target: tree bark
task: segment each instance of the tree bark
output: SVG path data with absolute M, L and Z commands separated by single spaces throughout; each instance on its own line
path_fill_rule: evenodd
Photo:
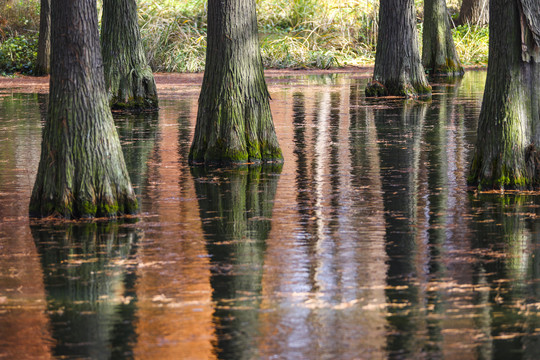
M 452 36 L 446 3 L 446 0 L 424 0 L 424 18 L 423 39 L 422 64 L 429 75 L 460 76 L 464 74 L 464 72 L 457 54 Z
M 38 46 L 38 51 L 37 55 L 35 71 L 36 75 L 45 75 L 50 73 L 50 55 L 51 51 L 50 47 L 51 23 L 50 4 L 51 0 L 41 0 L 40 13 L 40 24 Z
M 463 0 L 460 10 L 459 16 L 456 22 L 456 25 L 463 25 L 467 24 L 480 26 L 484 26 L 488 24 L 489 16 L 489 0 Z
M 157 91 L 152 71 L 147 62 L 143 47 L 138 23 L 137 10 L 137 4 L 135 0 L 104 0 L 103 7 L 101 40 L 106 84 L 108 90 L 111 107 L 115 109 L 158 109 Z
M 379 14 L 380 21 L 373 80 L 366 88 L 366 96 L 385 96 L 390 95 L 410 97 L 431 95 L 431 88 L 428 84 L 420 58 L 417 33 L 414 0 L 381 0 Z
M 282 162 L 283 158 L 276 136 L 269 104 L 269 94 L 265 80 L 258 38 L 255 0 L 208 0 L 208 35 L 205 72 L 199 102 L 196 129 L 189 157 L 190 164 L 212 164 L 222 165 L 252 162 Z
M 108 216 L 133 213 L 137 208 L 137 203 L 126 168 L 118 136 L 113 121 L 105 89 L 99 41 L 96 3 L 92 0 L 54 0 L 52 4 L 52 61 L 48 118 L 44 128 L 40 164 L 30 203 L 30 215 L 37 217 L 55 216 L 69 218 Z
M 540 168 L 539 164 L 540 156 L 534 144 L 540 144 L 540 92 L 539 43 L 540 5 L 534 0 L 492 0 L 490 7 L 490 25 L 489 64 L 484 95 L 477 132 L 477 141 L 468 182 L 481 188 L 525 188 L 529 186 L 538 186 Z

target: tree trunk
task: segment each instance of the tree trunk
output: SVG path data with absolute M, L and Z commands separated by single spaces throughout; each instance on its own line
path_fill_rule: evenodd
M 467 24 L 479 26 L 483 26 L 488 24 L 489 16 L 489 0 L 463 0 L 460 10 L 459 16 L 456 22 L 456 25 L 463 25 Z
M 102 31 L 101 40 L 106 84 L 109 94 L 109 99 L 112 109 L 157 109 L 158 105 L 157 91 L 152 71 L 146 60 L 139 29 L 137 13 L 137 4 L 135 0 L 103 0 Z
M 417 33 L 414 0 L 381 0 L 379 14 L 380 23 L 373 80 L 366 88 L 366 96 L 385 96 L 390 95 L 410 97 L 422 96 L 431 94 L 431 88 L 428 84 L 420 58 Z
M 47 122 L 44 128 L 40 164 L 30 203 L 30 215 L 39 217 L 54 216 L 69 218 L 104 216 L 132 213 L 137 209 L 137 203 L 126 168 L 118 136 L 113 121 L 105 88 L 99 42 L 96 5 L 94 0 L 54 0 L 52 4 L 52 63 L 50 83 L 50 97 Z
M 40 24 L 38 46 L 38 50 L 35 71 L 36 75 L 45 75 L 50 73 L 50 55 L 51 51 L 50 46 L 51 25 L 50 4 L 51 0 L 41 0 L 40 13 Z
M 534 145 L 540 143 L 539 119 L 540 87 L 539 53 L 538 40 L 540 17 L 540 5 L 534 0 L 492 0 L 490 7 L 490 25 L 489 64 L 484 95 L 477 132 L 477 141 L 468 182 L 479 187 L 498 188 L 524 188 L 531 185 L 538 185 L 540 169 L 538 163 L 540 156 Z
M 269 94 L 265 80 L 258 38 L 255 0 L 208 0 L 208 35 L 205 72 L 199 102 L 196 129 L 189 157 L 190 164 L 214 163 L 220 165 L 254 162 L 282 162 L 283 158 L 276 136 L 269 104 Z
M 452 36 L 446 3 L 446 0 L 424 0 L 424 18 L 423 41 L 422 64 L 429 75 L 460 76 L 464 74 L 464 72 L 457 54 Z

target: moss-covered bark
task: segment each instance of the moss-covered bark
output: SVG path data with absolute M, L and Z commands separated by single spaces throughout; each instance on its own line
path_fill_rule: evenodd
M 137 203 L 124 162 L 122 151 L 109 106 L 104 82 L 98 32 L 96 3 L 91 0 L 55 0 L 52 4 L 52 62 L 48 119 L 44 128 L 40 164 L 30 203 L 30 215 L 36 217 L 55 216 L 69 218 L 108 216 L 133 213 L 137 208 Z
M 414 97 L 431 95 L 431 88 L 426 79 L 424 69 L 421 63 L 419 51 L 414 0 L 381 0 L 379 14 L 380 21 L 373 80 L 366 88 L 366 96 L 395 96 Z
M 135 0 L 103 0 L 102 28 L 101 41 L 106 85 L 108 90 L 110 103 L 113 109 L 158 109 L 157 91 L 152 71 L 146 60 L 139 29 L 137 13 L 137 4 Z
M 41 0 L 40 7 L 40 23 L 38 45 L 38 49 L 35 70 L 35 75 L 45 75 L 50 73 L 50 53 L 51 51 L 50 47 L 51 23 L 51 19 L 50 8 L 51 0 Z
M 214 164 L 218 165 L 237 164 L 252 162 L 281 162 L 283 158 L 277 139 L 270 109 L 268 89 L 265 80 L 258 38 L 255 0 L 232 0 L 228 1 L 208 0 L 208 36 L 205 72 L 199 102 L 196 129 L 189 157 L 190 164 Z
M 446 3 L 446 0 L 424 0 L 424 19 L 423 36 L 422 63 L 427 73 L 431 76 L 462 76 L 464 72 L 457 54 L 452 36 Z
M 522 3 L 530 0 L 493 0 L 490 5 L 490 43 L 489 64 L 485 90 L 477 133 L 478 137 L 469 175 L 469 183 L 484 188 L 516 188 L 521 189 L 531 186 L 537 187 L 540 181 L 540 155 L 535 145 L 540 143 L 540 85 L 539 48 L 530 24 L 538 23 L 540 19 L 540 4 L 532 9 L 522 7 Z

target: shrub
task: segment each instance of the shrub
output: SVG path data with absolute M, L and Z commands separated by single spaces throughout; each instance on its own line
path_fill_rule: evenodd
M 38 40 L 36 35 L 20 35 L 14 37 L 8 38 L 0 44 L 0 72 L 2 75 L 11 74 L 18 72 L 25 74 L 32 74 L 37 55 L 37 44 Z

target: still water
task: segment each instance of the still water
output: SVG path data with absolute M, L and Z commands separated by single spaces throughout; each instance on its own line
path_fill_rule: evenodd
M 540 197 L 536 194 L 479 194 L 467 191 L 466 180 L 486 72 L 469 72 L 459 84 L 436 84 L 432 101 L 366 100 L 363 94 L 367 79 L 357 74 L 270 76 L 271 106 L 285 161 L 283 166 L 214 171 L 188 167 L 187 158 L 195 121 L 200 78 L 186 75 L 168 83 L 166 77 L 158 78 L 161 100 L 160 114 L 115 115 L 127 164 L 142 207 L 141 218 L 114 222 L 31 223 L 27 217 L 28 203 L 39 160 L 42 120 L 47 100 L 42 90 L 0 88 L 0 359 L 88 358 L 195 359 L 540 359 Z

